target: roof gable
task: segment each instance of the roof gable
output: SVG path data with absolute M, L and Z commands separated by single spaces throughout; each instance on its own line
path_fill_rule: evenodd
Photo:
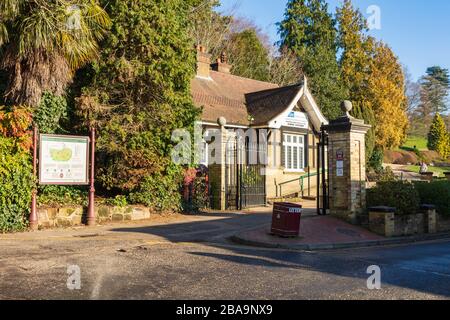
M 240 77 L 228 74 L 212 71 L 210 71 L 210 78 L 195 77 L 191 82 L 191 91 L 194 102 L 198 107 L 203 107 L 203 111 L 202 120 L 215 123 L 219 117 L 223 116 L 227 118 L 228 123 L 242 125 L 250 125 L 245 96 L 250 93 L 279 87 L 275 84 L 269 83 Z
M 233 125 L 256 126 L 267 126 L 273 128 L 280 128 L 283 121 L 296 106 L 299 102 L 308 115 L 315 130 L 320 130 L 321 125 L 328 123 L 313 98 L 307 86 L 306 76 L 302 83 L 284 87 L 280 87 L 275 84 L 239 77 L 229 74 L 211 71 L 210 78 L 195 77 L 191 83 L 191 90 L 194 103 L 199 107 L 203 107 L 202 121 L 216 123 L 218 118 L 223 116 L 227 119 L 227 123 Z
M 302 83 L 290 86 L 284 87 L 246 94 L 247 107 L 248 113 L 252 116 L 253 120 L 252 124 L 257 126 L 264 125 L 282 113 L 293 103 L 302 87 Z

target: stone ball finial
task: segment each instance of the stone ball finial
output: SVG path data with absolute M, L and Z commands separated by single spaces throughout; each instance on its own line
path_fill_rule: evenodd
M 347 117 L 351 118 L 351 117 L 350 113 L 353 107 L 352 102 L 347 100 L 346 100 L 341 103 L 341 110 L 345 113 Z
M 220 117 L 218 120 L 218 124 L 222 127 L 224 127 L 227 123 L 227 121 L 225 117 Z

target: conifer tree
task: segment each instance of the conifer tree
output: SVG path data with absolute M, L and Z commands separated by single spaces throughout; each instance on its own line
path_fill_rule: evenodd
M 448 132 L 444 121 L 441 115 L 437 113 L 434 118 L 432 123 L 430 129 L 428 136 L 428 149 L 436 151 L 444 158 L 450 157 L 450 136 Z
M 332 16 L 328 11 L 328 4 L 323 0 L 289 0 L 283 21 L 278 25 L 281 38 L 279 43 L 280 47 L 286 47 L 296 54 L 302 65 L 305 75 L 309 78 L 312 91 L 325 116 L 331 119 L 335 118 L 341 114 L 339 108 L 341 101 L 345 99 L 346 93 L 341 81 L 340 72 L 336 56 L 337 54 L 337 33 L 335 27 L 335 21 Z

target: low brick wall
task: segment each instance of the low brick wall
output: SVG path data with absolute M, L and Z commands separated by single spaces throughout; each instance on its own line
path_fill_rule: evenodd
M 421 207 L 421 213 L 401 216 L 395 214 L 395 208 L 385 207 L 375 207 L 369 209 L 369 229 L 373 232 L 388 237 L 408 236 L 440 232 L 441 227 L 439 226 L 438 219 L 434 206 L 425 205 Z M 450 226 L 450 220 L 449 223 L 449 228 Z
M 42 207 L 38 208 L 38 223 L 40 227 L 48 228 L 51 227 L 65 227 L 81 225 L 85 222 L 84 220 L 88 209 L 81 206 L 70 206 L 68 207 L 62 207 L 58 208 L 50 207 Z M 97 206 L 95 209 L 97 223 L 117 221 L 133 221 L 149 219 L 150 217 L 150 209 L 142 206 L 111 207 L 109 206 Z
M 450 219 L 446 217 L 445 218 L 441 215 L 439 215 L 437 219 L 437 226 L 438 232 L 446 232 L 450 231 Z
M 426 218 L 425 220 L 424 214 L 412 214 L 414 215 L 395 216 L 394 226 L 394 232 L 393 236 L 404 236 L 417 235 L 426 233 L 425 230 L 425 224 Z
M 383 236 L 390 237 L 394 237 L 395 225 L 395 208 L 385 207 L 376 207 L 369 209 L 369 227 L 370 231 Z

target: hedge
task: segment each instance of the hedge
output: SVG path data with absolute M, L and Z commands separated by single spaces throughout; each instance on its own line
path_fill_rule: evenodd
M 426 182 L 416 182 L 415 186 L 418 191 L 420 198 L 421 204 L 432 204 L 436 206 L 439 214 L 450 216 L 450 181 L 446 180 L 439 180 L 428 183 Z
M 385 181 L 383 182 L 378 182 L 376 187 L 371 189 L 367 190 L 367 201 L 368 207 L 379 206 L 387 206 L 396 208 L 396 214 L 403 215 L 413 214 L 417 213 L 420 203 L 420 197 L 418 191 L 412 183 L 404 181 Z
M 32 174 L 32 168 L 29 154 L 19 146 L 17 144 L 15 139 L 11 138 L 0 137 L 0 181 L 2 182 L 0 185 L 0 232 L 11 232 L 24 230 L 27 226 L 27 219 L 29 212 L 31 200 L 32 186 L 33 181 Z
M 431 182 L 416 182 L 412 183 L 404 181 L 392 181 L 378 182 L 376 187 L 371 189 L 367 190 L 367 201 L 368 207 L 379 206 L 388 206 L 397 208 L 396 214 L 403 215 L 418 213 L 419 204 L 431 204 L 436 206 L 439 214 L 450 216 L 450 181 L 446 180 L 438 180 Z

